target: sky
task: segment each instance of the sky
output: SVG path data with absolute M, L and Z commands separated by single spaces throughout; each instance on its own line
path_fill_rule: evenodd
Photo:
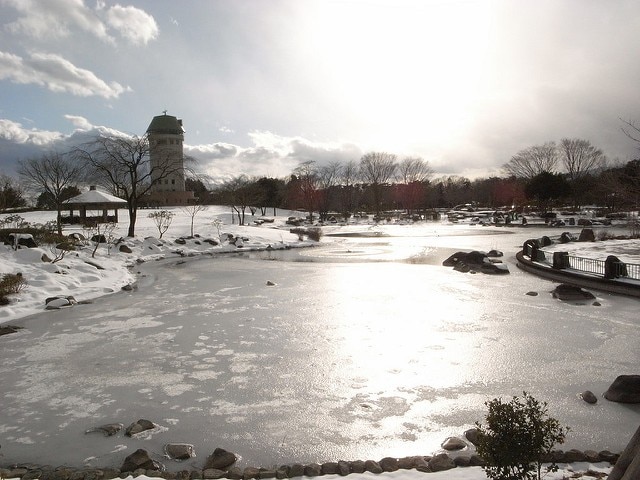
M 521 149 L 566 137 L 587 139 L 616 163 L 638 158 L 638 145 L 622 133 L 623 121 L 640 122 L 640 40 L 640 3 L 635 0 L 357 0 L 119 0 L 0 0 L 0 174 L 14 175 L 17 161 L 51 151 L 65 151 L 100 132 L 143 135 L 153 116 L 166 112 L 184 120 L 186 153 L 198 160 L 195 169 L 218 182 L 239 175 L 285 177 L 302 162 L 358 161 L 365 152 L 380 151 L 424 158 L 438 175 L 461 175 L 473 178 L 502 174 L 501 166 Z

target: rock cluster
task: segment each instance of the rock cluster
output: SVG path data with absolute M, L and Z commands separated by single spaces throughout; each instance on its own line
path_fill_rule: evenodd
M 191 480 L 214 479 L 246 480 L 253 479 L 285 479 L 305 476 L 310 477 L 326 475 L 335 475 L 346 476 L 352 473 L 361 474 L 367 472 L 378 474 L 400 470 L 415 470 L 426 473 L 443 471 L 459 467 L 484 465 L 479 455 L 459 456 L 452 457 L 444 452 L 433 456 L 413 456 L 400 458 L 386 457 L 378 461 L 370 460 L 345 461 L 304 464 L 297 463 L 267 468 L 248 467 L 240 468 L 232 464 L 221 468 L 205 468 L 201 470 L 184 470 L 177 472 L 166 472 L 160 463 L 152 459 L 145 450 L 140 449 L 127 456 L 120 469 L 74 469 L 62 466 L 56 468 L 31 465 L 0 469 L 0 478 L 19 478 L 26 480 L 46 479 L 51 480 L 107 480 L 144 475 L 154 478 L 163 478 L 169 480 Z M 598 452 L 590 450 L 583 450 L 553 451 L 545 460 L 558 463 L 591 462 L 608 462 L 614 465 L 620 456 L 605 450 Z M 218 448 L 218 458 L 225 451 Z M 227 451 L 226 455 L 232 455 L 235 463 L 235 455 Z
M 508 266 L 500 262 L 492 260 L 492 258 L 503 256 L 502 252 L 493 250 L 487 253 L 478 251 L 464 252 L 457 252 L 442 262 L 443 266 L 453 267 L 454 270 L 466 273 L 469 272 L 473 273 L 480 272 L 487 274 L 509 274 Z

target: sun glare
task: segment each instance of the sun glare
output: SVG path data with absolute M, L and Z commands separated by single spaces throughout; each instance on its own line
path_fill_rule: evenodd
M 456 135 L 468 122 L 468 115 L 478 94 L 488 41 L 489 5 L 474 2 L 404 1 L 332 1 L 319 3 L 309 12 L 309 24 L 305 23 L 306 44 L 322 73 L 329 94 L 357 119 L 365 144 L 377 144 L 381 142 L 394 148 L 406 148 L 423 141 L 425 137 L 445 143 Z

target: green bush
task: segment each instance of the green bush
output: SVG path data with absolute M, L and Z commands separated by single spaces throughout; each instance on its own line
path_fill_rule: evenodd
M 557 420 L 548 416 L 547 403 L 538 401 L 524 391 L 522 398 L 515 396 L 510 402 L 504 403 L 498 398 L 485 403 L 488 408 L 486 426 L 476 422 L 479 433 L 477 452 L 485 461 L 484 469 L 488 478 L 495 480 L 541 480 L 542 463 L 549 458 L 550 453 L 556 444 L 562 444 L 569 429 L 561 426 Z M 557 465 L 551 463 L 545 471 L 557 471 Z

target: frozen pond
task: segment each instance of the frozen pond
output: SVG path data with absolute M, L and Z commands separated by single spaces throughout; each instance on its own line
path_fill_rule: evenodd
M 283 463 L 362 459 L 434 453 L 446 436 L 459 435 L 485 416 L 485 400 L 528 392 L 549 403 L 551 413 L 572 428 L 564 448 L 622 450 L 640 422 L 640 407 L 612 403 L 602 399 L 592 407 L 577 396 L 587 388 L 600 396 L 618 374 L 640 373 L 638 300 L 597 293 L 601 306 L 563 304 L 550 296 L 554 284 L 516 269 L 514 255 L 525 239 L 545 232 L 499 233 L 436 230 L 427 236 L 346 236 L 314 249 L 156 262 L 144 265 L 138 291 L 101 298 L 90 305 L 34 316 L 11 323 L 26 327 L 17 334 L 0 337 L 0 454 L 0 464 L 6 461 L 119 467 L 125 456 L 141 447 L 161 458 L 165 442 L 194 443 L 198 457 L 185 464 L 165 462 L 173 470 L 202 465 L 206 456 L 218 446 L 242 455 L 241 465 L 265 466 Z M 497 276 L 462 274 L 440 265 L 453 250 L 502 249 L 511 275 Z M 164 427 L 146 439 L 82 433 L 92 427 L 117 421 L 126 425 L 142 417 Z

